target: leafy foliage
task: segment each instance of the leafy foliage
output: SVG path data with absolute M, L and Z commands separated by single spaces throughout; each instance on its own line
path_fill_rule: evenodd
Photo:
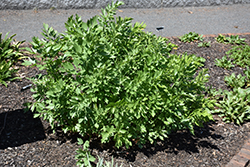
M 210 40 L 209 42 L 200 42 L 198 45 L 198 47 L 210 47 L 211 46 L 210 42 L 211 44 Z
M 231 61 L 232 60 L 228 60 L 227 56 L 223 56 L 222 59 L 216 59 L 215 62 L 215 66 L 216 64 L 219 68 L 220 67 L 224 68 L 229 69 L 233 67 L 234 67 L 234 66 Z
M 12 68 L 13 64 L 11 61 L 2 60 L 1 62 L 0 60 L 0 84 L 2 84 L 6 86 L 7 88 L 7 84 L 6 81 L 11 81 L 19 78 L 17 77 L 12 77 L 14 73 L 18 71 L 18 69 L 14 69 Z
M 250 46 L 248 45 L 241 46 L 243 45 L 239 46 L 235 46 L 230 50 L 227 52 L 225 53 L 232 59 L 234 59 L 233 62 L 234 63 L 242 67 L 250 67 Z
M 241 38 L 237 35 L 233 36 L 235 35 L 232 35 L 228 37 L 225 36 L 220 34 L 219 36 L 214 39 L 218 40 L 216 41 L 220 43 L 233 44 L 238 44 L 236 45 L 246 44 L 245 42 L 245 38 Z
M 91 167 L 92 167 L 91 162 L 94 162 L 96 159 L 90 154 L 89 147 L 89 141 L 87 141 L 83 144 L 83 140 L 79 138 L 78 139 L 78 144 L 83 146 L 83 149 L 78 149 L 77 152 L 76 158 L 78 161 L 77 160 L 77 165 L 80 167 L 86 167 L 84 166 Z M 98 161 L 96 165 L 96 167 L 118 167 L 118 164 L 114 164 L 113 157 L 111 162 L 107 161 L 104 161 L 102 157 L 101 159 L 98 155 Z M 122 166 L 123 165 L 119 166 L 122 167 Z
M 220 114 L 218 115 L 223 118 L 221 119 L 227 123 L 232 122 L 233 122 L 237 124 L 241 124 L 245 121 L 249 120 L 250 118 L 250 88 L 246 89 L 243 89 L 238 87 L 231 91 L 230 92 L 225 90 L 223 93 L 223 100 L 215 104 L 218 108 L 211 113 L 218 114 Z
M 83 141 L 81 138 L 78 138 L 78 143 L 79 145 L 83 145 L 83 149 L 79 149 L 75 152 L 79 153 L 74 157 L 78 160 L 76 164 L 81 167 L 82 167 L 86 166 L 91 167 L 91 162 L 94 162 L 95 160 L 95 158 L 91 155 L 89 149 L 88 151 L 89 145 L 89 141 L 86 141 L 84 144 Z
M 184 35 L 179 38 L 182 42 L 188 42 L 197 41 L 195 40 L 203 41 L 204 38 L 202 36 L 204 35 L 200 35 L 197 33 L 193 32 L 189 32 L 189 33 Z
M 123 3 L 115 2 L 103 9 L 100 17 L 96 16 L 87 21 L 87 23 L 83 22 L 79 16 L 71 16 L 65 24 L 66 34 L 59 34 L 45 23 L 43 33 L 44 39 L 33 38 L 33 51 L 43 60 L 30 60 L 25 64 L 36 66 L 41 70 L 45 69 L 47 74 L 36 79 L 32 79 L 36 86 L 33 90 L 36 102 L 30 105 L 31 110 L 37 112 L 34 116 L 39 116 L 49 121 L 52 127 L 61 126 L 65 132 L 69 131 L 78 132 L 83 136 L 96 134 L 101 137 L 101 142 L 105 143 L 113 139 L 117 148 L 123 145 L 130 147 L 134 138 L 140 146 L 148 141 L 152 143 L 158 138 L 163 140 L 170 132 L 182 129 L 189 129 L 193 133 L 193 124 L 200 125 L 213 118 L 207 109 L 211 106 L 210 99 L 204 98 L 205 84 L 208 80 L 207 69 L 196 72 L 198 68 L 202 66 L 205 59 L 190 55 L 176 55 L 168 54 L 175 45 L 167 43 L 167 39 L 143 32 L 145 25 L 137 23 L 132 25 L 132 18 L 114 17 L 117 7 Z
M 246 76 L 246 87 L 250 87 L 250 70 L 248 66 L 247 68 L 244 72 L 244 73 Z
M 234 72 L 231 76 L 227 76 L 226 75 L 225 80 L 227 84 L 227 85 L 233 88 L 237 88 L 239 87 L 241 88 L 245 86 L 246 77 L 241 75 L 242 74 L 237 75 L 237 76 L 236 78 L 235 74 Z
M 8 32 L 3 40 L 2 38 L 2 33 L 0 33 L 0 84 L 2 84 L 6 86 L 7 88 L 7 84 L 6 81 L 11 81 L 16 79 L 19 77 L 13 77 L 13 74 L 19 70 L 13 68 L 13 64 L 17 62 L 20 59 L 24 58 L 22 53 L 19 50 L 19 46 L 25 41 L 18 42 L 15 44 L 11 45 L 12 40 L 13 42 L 13 36 L 14 38 L 15 34 L 8 38 L 7 38 L 9 33 Z

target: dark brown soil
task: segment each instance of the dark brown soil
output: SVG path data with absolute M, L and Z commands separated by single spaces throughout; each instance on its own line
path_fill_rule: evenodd
M 23 112 L 24 106 L 21 104 L 32 100 L 30 89 L 22 90 L 23 87 L 32 83 L 24 77 L 35 76 L 39 71 L 34 68 L 21 67 L 19 74 L 23 79 L 9 83 L 7 88 L 0 84 L 0 166 L 70 166 L 68 167 L 76 166 L 76 161 L 74 157 L 77 149 L 82 147 L 77 145 L 77 135 L 64 134 L 59 129 L 53 134 L 48 123 L 38 118 L 33 118 L 32 112 Z M 218 116 L 214 116 L 215 121 L 207 123 L 203 128 L 195 127 L 195 136 L 184 130 L 172 134 L 164 141 L 158 141 L 156 145 L 149 144 L 140 149 L 136 145 L 128 150 L 123 148 L 118 150 L 114 148 L 112 143 L 103 146 L 98 139 L 93 139 L 91 143 L 91 150 L 93 155 L 98 155 L 110 161 L 113 155 L 115 162 L 121 164 L 125 167 L 130 167 L 141 166 L 145 167 L 174 166 L 225 166 L 230 160 L 241 148 L 245 141 L 249 136 L 249 123 L 246 123 L 241 126 L 223 123 Z M 216 66 L 214 62 L 216 58 L 222 58 L 232 45 L 229 45 L 217 43 L 213 37 L 206 37 L 204 41 L 211 41 L 211 47 L 203 48 L 197 47 L 197 43 L 182 43 L 176 38 L 170 38 L 170 41 L 178 45 L 179 49 L 172 51 L 180 54 L 185 52 L 203 57 L 207 60 L 204 67 L 209 69 L 210 80 L 207 86 L 212 86 L 213 88 L 230 89 L 225 85 L 224 76 L 234 73 L 239 74 L 243 74 L 243 69 L 239 67 L 232 68 L 230 71 Z M 241 37 L 246 38 L 246 42 L 250 45 L 250 35 L 242 35 Z

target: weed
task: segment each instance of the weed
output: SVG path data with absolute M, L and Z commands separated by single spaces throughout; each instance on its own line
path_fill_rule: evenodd
M 228 37 L 225 36 L 220 34 L 219 36 L 215 38 L 217 42 L 221 43 L 232 44 L 238 44 L 236 45 L 246 44 L 245 42 L 245 38 L 241 38 L 237 35 L 233 36 L 235 35 L 232 35 Z
M 211 46 L 211 42 L 210 41 L 208 42 L 202 42 L 198 44 L 198 47 L 210 47 Z
M 18 70 L 19 69 L 14 69 L 13 66 L 17 61 L 23 58 L 24 58 L 22 53 L 19 50 L 19 46 L 25 41 L 18 42 L 15 44 L 10 45 L 13 40 L 13 36 L 14 38 L 15 34 L 8 38 L 8 34 L 9 34 L 8 32 L 3 40 L 2 37 L 2 33 L 0 33 L 0 84 L 2 84 L 6 86 L 7 88 L 7 81 L 11 81 L 19 78 L 17 77 L 13 77 L 13 74 L 17 72 Z
M 242 74 L 237 75 L 237 76 L 236 78 L 235 73 L 234 73 L 230 76 L 226 76 L 225 78 L 226 84 L 232 88 L 236 88 L 240 87 L 241 88 L 245 86 L 246 77 L 241 75 Z
M 199 35 L 198 33 L 193 32 L 189 32 L 189 33 L 184 35 L 179 38 L 182 42 L 186 42 L 199 41 L 203 41 L 204 37 L 203 39 L 203 35 Z
M 228 56 L 223 56 L 222 59 L 217 59 L 215 60 L 215 64 L 216 66 L 224 68 L 229 69 L 233 67 L 234 67 L 234 66 L 231 61 L 232 60 L 228 60 L 227 57 Z
M 250 119 L 250 88 L 246 89 L 244 89 L 237 87 L 239 88 L 234 88 L 234 90 L 229 92 L 225 90 L 223 93 L 223 100 L 219 101 L 214 105 L 218 107 L 218 109 L 212 111 L 213 114 L 219 114 L 219 115 L 225 123 L 233 122 L 239 125 L 246 121 Z

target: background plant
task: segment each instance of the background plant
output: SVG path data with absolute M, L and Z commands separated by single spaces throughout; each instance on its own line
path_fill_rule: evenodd
M 232 60 L 233 58 L 233 63 L 234 63 L 242 67 L 250 67 L 250 46 L 248 45 L 241 46 L 243 45 L 239 46 L 235 46 L 227 52 L 226 53 Z
M 210 47 L 211 46 L 210 42 L 211 44 L 210 40 L 209 42 L 200 42 L 198 45 L 198 47 Z
M 233 36 L 235 35 L 232 35 L 228 37 L 225 36 L 220 34 L 219 36 L 215 38 L 217 42 L 221 43 L 232 44 L 238 44 L 236 45 L 246 44 L 245 42 L 245 38 L 241 38 L 237 35 Z
M 22 53 L 19 50 L 19 46 L 25 41 L 18 42 L 15 44 L 11 44 L 12 40 L 13 42 L 13 36 L 14 38 L 15 34 L 8 38 L 8 34 L 9 34 L 8 32 L 3 40 L 2 37 L 2 33 L 0 33 L 0 84 L 2 84 L 6 86 L 7 88 L 7 81 L 11 81 L 16 79 L 19 77 L 13 77 L 13 74 L 17 72 L 18 70 L 19 69 L 14 69 L 13 66 L 18 60 L 24 58 Z
M 216 66 L 224 68 L 229 69 L 233 67 L 234 67 L 234 66 L 231 61 L 232 60 L 228 60 L 227 56 L 223 56 L 222 59 L 217 59 L 215 60 L 215 64 Z
M 244 74 L 246 75 L 246 87 L 250 87 L 250 70 L 248 66 L 245 71 L 244 70 Z
M 225 90 L 223 93 L 223 100 L 219 101 L 214 105 L 218 107 L 218 109 L 212 111 L 213 114 L 219 114 L 220 117 L 222 117 L 222 120 L 227 123 L 232 122 L 233 122 L 240 125 L 241 124 L 245 121 L 249 120 L 250 118 L 250 88 L 246 89 L 243 89 L 238 87 L 239 88 L 234 88 L 234 90 L 233 91 L 229 91 Z
M 198 41 L 196 40 L 200 41 L 203 41 L 204 37 L 203 39 L 203 35 L 199 35 L 198 33 L 193 32 L 189 32 L 189 33 L 184 35 L 178 38 L 183 42 L 187 42 Z
M 245 86 L 246 82 L 246 76 L 243 76 L 240 74 L 236 76 L 234 72 L 231 76 L 226 76 L 225 79 L 227 85 L 233 88 L 237 88 L 239 87 L 241 88 Z

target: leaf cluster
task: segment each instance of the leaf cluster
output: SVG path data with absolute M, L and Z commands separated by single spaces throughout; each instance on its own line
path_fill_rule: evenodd
M 78 138 L 78 143 L 79 145 L 83 145 L 83 148 L 76 151 L 78 153 L 75 157 L 78 161 L 77 160 L 77 165 L 80 167 L 86 167 L 84 166 L 91 167 L 92 167 L 91 163 L 95 162 L 96 158 L 94 158 L 91 154 L 89 150 L 89 141 L 82 142 L 84 141 L 80 138 Z M 107 161 L 104 161 L 104 159 L 98 156 L 98 161 L 96 165 L 96 167 L 118 167 L 118 164 L 114 164 L 113 156 L 111 162 Z M 122 166 L 123 165 L 119 166 L 122 167 Z
M 246 85 L 245 83 L 246 87 L 250 87 L 250 70 L 248 66 L 244 72 L 245 76 L 246 74 Z
M 250 67 L 250 46 L 248 45 L 242 45 L 238 46 L 235 46 L 227 52 L 226 53 L 232 60 L 233 58 L 233 63 L 234 63 L 242 67 Z
M 225 80 L 226 84 L 232 88 L 239 88 L 237 87 L 243 88 L 245 86 L 246 82 L 246 76 L 243 76 L 240 74 L 236 76 L 234 72 L 232 75 L 228 76 L 225 77 Z
M 178 38 L 183 42 L 189 42 L 189 43 L 193 41 L 203 41 L 204 37 L 203 39 L 203 35 L 199 35 L 198 33 L 193 32 L 189 32 L 189 33 L 184 35 Z
M 76 164 L 77 165 L 80 167 L 85 167 L 83 166 L 91 167 L 91 162 L 94 162 L 95 160 L 95 158 L 90 154 L 89 147 L 89 141 L 85 141 L 85 144 L 81 138 L 78 138 L 78 143 L 79 145 L 83 145 L 83 147 L 81 150 L 80 148 L 77 150 L 76 151 L 78 154 L 74 157 L 78 160 Z
M 230 44 L 238 44 L 236 45 L 246 44 L 245 42 L 245 38 L 240 38 L 239 35 L 232 35 L 228 37 L 225 36 L 221 34 L 219 36 L 215 38 L 217 42 L 221 43 Z
M 228 56 L 223 56 L 222 59 L 217 59 L 215 60 L 215 64 L 216 66 L 224 68 L 229 69 L 233 67 L 234 67 L 234 66 L 229 58 L 229 61 L 227 57 Z
M 222 117 L 222 120 L 227 123 L 233 122 L 239 125 L 246 121 L 250 119 L 250 88 L 246 89 L 244 89 L 237 87 L 239 88 L 234 88 L 234 90 L 229 92 L 229 91 L 226 90 L 222 93 L 223 99 L 215 104 L 218 108 L 218 109 L 212 111 L 213 114 L 219 114 L 220 117 Z
M 211 42 L 210 41 L 208 42 L 200 42 L 198 45 L 198 47 L 210 47 L 211 46 Z
M 233 67 L 234 67 L 233 63 L 238 65 L 244 68 L 250 66 L 250 60 L 249 62 L 250 56 L 250 46 L 248 45 L 241 46 L 243 45 L 239 46 L 235 46 L 231 49 L 228 51 L 226 53 L 230 59 L 228 60 L 227 56 L 222 57 L 222 59 L 216 59 L 215 65 L 216 65 L 223 68 L 229 69 Z
M 2 84 L 6 86 L 7 88 L 7 84 L 6 81 L 11 81 L 16 79 L 19 77 L 13 77 L 13 74 L 17 72 L 18 70 L 19 69 L 14 69 L 13 66 L 18 60 L 24 58 L 22 53 L 19 50 L 19 46 L 25 41 L 18 42 L 15 44 L 11 44 L 12 40 L 13 42 L 13 36 L 14 38 L 15 34 L 8 38 L 8 34 L 9 34 L 8 32 L 3 40 L 2 37 L 2 33 L 0 33 L 0 84 Z

